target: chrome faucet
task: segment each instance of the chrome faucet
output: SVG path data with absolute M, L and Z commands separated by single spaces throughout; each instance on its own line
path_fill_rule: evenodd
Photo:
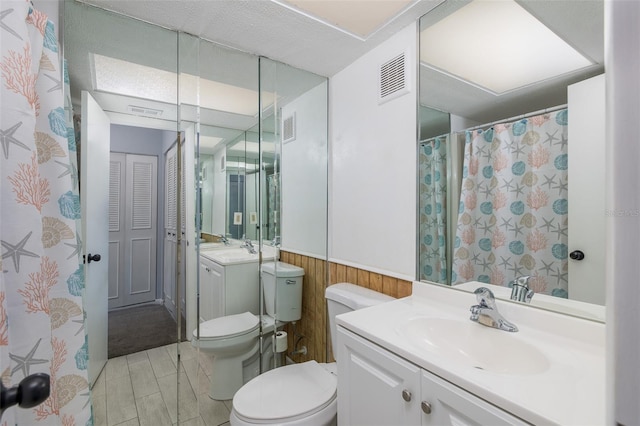
M 230 244 L 229 240 L 227 239 L 225 235 L 221 234 L 219 234 L 215 236 L 220 240 L 220 241 L 224 243 L 225 246 L 229 246 Z
M 518 301 L 526 303 L 530 303 L 531 300 L 534 294 L 534 291 L 530 289 L 528 283 L 530 276 L 517 277 L 517 278 L 510 282 L 509 286 L 512 290 L 510 298 L 512 300 Z
M 518 332 L 518 327 L 506 320 L 498 311 L 494 295 L 491 290 L 485 287 L 479 287 L 473 292 L 476 296 L 478 304 L 470 307 L 471 314 L 470 319 L 483 325 L 511 332 Z
M 254 247 L 252 241 L 248 238 L 246 238 L 241 246 L 241 248 L 245 248 L 247 249 L 249 253 L 254 254 L 258 253 L 257 252 Z

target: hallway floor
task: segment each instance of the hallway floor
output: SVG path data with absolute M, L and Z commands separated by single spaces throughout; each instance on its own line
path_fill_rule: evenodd
M 211 426 L 228 425 L 231 401 L 214 401 L 207 396 L 211 362 L 207 355 L 200 353 L 188 342 L 181 342 L 180 346 L 181 354 L 181 375 L 177 374 L 177 352 L 176 343 L 127 355 L 109 359 L 92 390 L 93 412 L 96 426 L 169 426 L 178 424 L 177 390 L 179 378 L 180 397 L 179 424 L 186 426 Z

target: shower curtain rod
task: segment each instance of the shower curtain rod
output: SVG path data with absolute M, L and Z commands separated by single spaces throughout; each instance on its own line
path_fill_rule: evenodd
M 509 118 L 499 120 L 486 124 L 475 126 L 455 133 L 459 133 L 481 129 L 493 126 L 497 124 L 512 122 L 526 118 L 539 115 L 546 113 L 555 111 L 567 108 L 567 104 L 565 104 L 551 107 L 528 113 L 523 114 Z

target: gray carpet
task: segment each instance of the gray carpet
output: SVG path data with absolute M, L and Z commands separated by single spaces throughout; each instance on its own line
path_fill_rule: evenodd
M 108 319 L 108 359 L 129 354 L 177 342 L 177 323 L 163 305 L 155 304 L 150 304 L 121 309 L 109 312 Z M 187 340 L 184 329 L 185 321 L 183 320 L 182 340 Z

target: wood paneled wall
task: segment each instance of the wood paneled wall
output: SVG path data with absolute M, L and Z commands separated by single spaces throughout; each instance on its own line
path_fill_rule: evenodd
M 326 302 L 324 296 L 326 286 L 341 282 L 347 282 L 368 288 L 398 298 L 411 295 L 412 282 L 398 279 L 369 271 L 294 253 L 280 251 L 280 261 L 301 267 L 305 270 L 303 285 L 302 318 L 295 326 L 295 336 L 293 324 L 288 324 L 285 328 L 289 338 L 289 353 L 306 345 L 307 354 L 289 355 L 295 362 L 302 362 L 312 360 L 319 362 L 327 362 L 327 350 L 331 346 L 328 340 L 328 324 Z M 294 347 L 296 340 L 299 340 L 297 347 Z M 331 362 L 333 357 L 329 355 Z

